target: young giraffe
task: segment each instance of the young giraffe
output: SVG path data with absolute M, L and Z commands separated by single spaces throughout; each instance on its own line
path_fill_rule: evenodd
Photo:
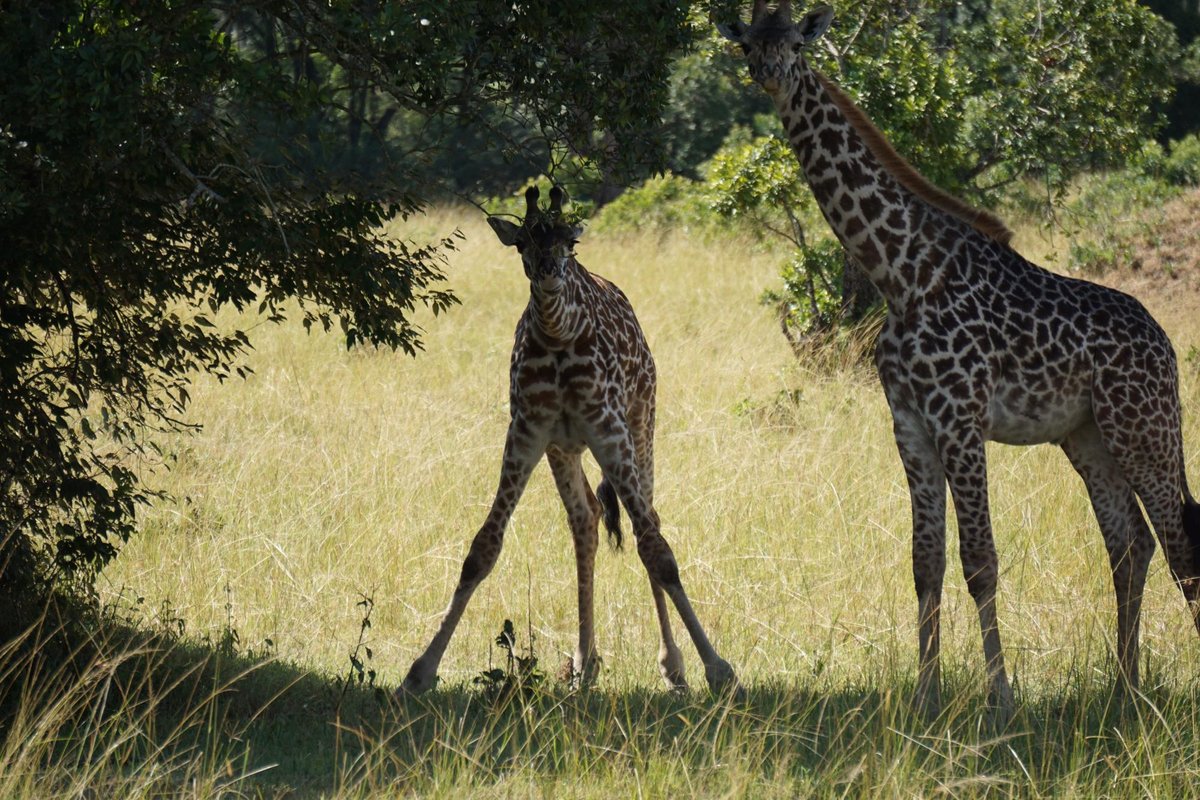
M 918 706 L 933 714 L 940 708 L 939 617 L 944 570 L 946 488 L 948 483 L 959 523 L 961 567 L 978 610 L 992 702 L 1007 713 L 1012 702 L 996 618 L 997 561 L 988 506 L 985 440 L 1015 444 L 1058 443 L 1086 485 L 1108 552 L 1116 596 L 1118 661 L 1125 688 L 1137 688 L 1139 616 L 1146 573 L 1155 545 L 1136 500 L 1140 497 L 1200 631 L 1200 512 L 1185 479 L 1175 353 L 1164 332 L 1136 300 L 1116 290 L 1050 273 L 1026 261 L 1006 244 L 1010 235 L 998 219 L 970 208 L 924 181 L 838 88 L 806 63 L 802 50 L 825 33 L 834 14 L 822 5 L 793 25 L 787 0 L 773 12 L 757 0 L 749 27 L 740 22 L 718 28 L 745 51 L 751 75 L 771 96 L 826 222 L 887 301 L 888 315 L 876 348 L 876 365 L 894 419 L 894 434 L 909 485 L 913 520 L 913 571 L 919 608 Z
M 716 691 L 736 683 L 733 670 L 710 643 L 686 596 L 671 548 L 661 534 L 658 515 L 653 506 L 653 440 L 656 376 L 653 359 L 628 299 L 616 286 L 582 268 L 572 252 L 581 230 L 562 219 L 563 190 L 554 186 L 548 213 L 537 209 L 538 190 L 532 186 L 526 193 L 527 212 L 521 226 L 492 216 L 487 219 L 503 245 L 517 247 L 530 283 L 530 301 L 517 326 L 510 368 L 510 419 L 498 489 L 489 514 L 472 543 L 443 622 L 423 654 L 414 662 L 399 691 L 419 694 L 435 685 L 440 660 L 475 588 L 491 570 L 500 551 L 506 525 L 538 460 L 545 453 L 567 513 L 576 555 L 580 631 L 572 667 L 577 679 L 586 683 L 594 677 L 597 665 L 594 646 L 592 584 L 600 512 L 616 546 L 620 545 L 618 497 L 631 518 L 639 555 L 648 572 L 659 625 L 661 675 L 672 688 L 686 688 L 682 655 L 672 636 L 665 596 L 673 601 L 701 657 L 710 689 Z M 583 472 L 581 458 L 584 448 L 590 449 L 604 473 L 596 499 Z

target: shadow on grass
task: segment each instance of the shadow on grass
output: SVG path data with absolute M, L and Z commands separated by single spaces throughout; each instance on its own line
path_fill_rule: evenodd
M 515 780 L 546 791 L 590 781 L 596 797 L 646 788 L 695 794 L 876 794 L 948 792 L 956 796 L 1052 794 L 1063 788 L 1126 786 L 1118 795 L 1189 791 L 1196 777 L 1195 754 L 1200 748 L 1196 687 L 1157 688 L 1133 704 L 1115 701 L 1090 668 L 1066 677 L 1060 687 L 1023 701 L 1010 725 L 997 730 L 979 693 L 977 676 L 950 676 L 945 694 L 950 703 L 938 719 L 928 723 L 910 710 L 911 680 L 882 675 L 875 685 L 798 685 L 780 682 L 754 684 L 738 698 L 608 686 L 574 692 L 554 683 L 502 701 L 469 686 L 451 686 L 417 698 L 391 699 L 390 691 L 313 674 L 285 663 L 233 654 L 224 649 L 110 623 L 102 634 L 72 646 L 56 666 L 38 655 L 31 638 L 0 650 L 0 703 L 5 741 L 0 772 L 49 772 L 52 785 L 78 794 L 81 783 L 109 788 L 115 794 L 158 794 L 185 785 L 238 796 L 305 796 L 450 793 Z M 39 729 L 49 732 L 42 747 L 27 744 Z M 1129 781 L 1154 775 L 1154 786 Z

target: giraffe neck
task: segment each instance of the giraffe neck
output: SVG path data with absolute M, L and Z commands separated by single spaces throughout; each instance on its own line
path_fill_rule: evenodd
M 578 337 L 587 326 L 588 317 L 585 311 L 584 282 L 587 271 L 572 257 L 561 278 L 553 281 L 537 280 L 531 282 L 531 292 L 529 304 L 529 317 L 537 334 L 546 344 L 557 347 L 564 346 Z
M 905 306 L 907 297 L 945 281 L 946 260 L 930 261 L 926 243 L 942 226 L 958 224 L 970 232 L 971 226 L 922 201 L 882 165 L 826 89 L 825 81 L 798 56 L 793 68 L 797 73 L 794 93 L 774 96 L 783 125 L 820 209 L 847 253 L 861 265 L 869 278 L 894 310 Z

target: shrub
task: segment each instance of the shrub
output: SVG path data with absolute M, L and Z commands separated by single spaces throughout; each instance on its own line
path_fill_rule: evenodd
M 833 328 L 842 318 L 843 249 L 835 239 L 823 239 L 814 246 L 802 245 L 782 268 L 783 291 L 766 290 L 759 301 L 777 309 L 783 333 L 794 349 L 799 348 L 804 340 Z
M 711 229 L 721 225 L 723 220 L 712 210 L 707 188 L 704 184 L 678 175 L 668 173 L 662 176 L 650 178 L 638 187 L 627 191 L 605 206 L 593 220 L 589 228 L 596 232 L 623 232 L 651 229 L 665 230 L 672 229 L 692 230 L 699 229 Z
M 1170 184 L 1184 186 L 1195 186 L 1200 185 L 1200 138 L 1194 132 L 1179 140 L 1171 142 L 1169 152 L 1163 164 L 1163 176 Z

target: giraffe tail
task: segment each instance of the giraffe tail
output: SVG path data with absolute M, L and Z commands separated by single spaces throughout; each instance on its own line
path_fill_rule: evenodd
M 622 549 L 623 537 L 620 525 L 620 506 L 615 490 L 605 477 L 597 487 L 596 495 L 602 507 L 603 519 L 609 541 L 613 548 L 618 550 Z
M 1193 567 L 1200 575 L 1200 505 L 1192 495 L 1188 487 L 1185 476 L 1182 484 L 1183 526 L 1185 534 L 1190 543 L 1193 557 Z

